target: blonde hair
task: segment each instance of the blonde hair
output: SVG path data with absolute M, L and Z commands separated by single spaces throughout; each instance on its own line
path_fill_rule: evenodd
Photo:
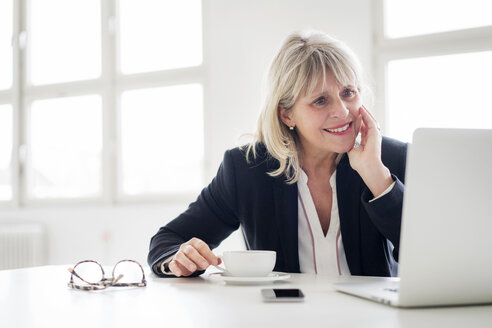
M 269 154 L 279 162 L 279 168 L 267 174 L 274 177 L 284 174 L 286 178 L 286 182 L 290 184 L 297 182 L 301 168 L 301 160 L 299 156 L 300 142 L 295 131 L 291 131 L 281 120 L 279 116 L 279 107 L 283 107 L 288 111 L 292 109 L 298 97 L 302 94 L 310 94 L 317 85 L 320 78 L 325 80 L 327 69 L 333 73 L 338 83 L 343 86 L 354 86 L 361 94 L 363 87 L 361 67 L 355 54 L 343 43 L 323 33 L 314 31 L 300 31 L 292 34 L 286 39 L 272 63 L 270 67 L 267 84 L 267 91 L 263 107 L 258 120 L 257 130 L 253 140 L 248 146 L 246 152 L 246 157 L 249 161 L 251 152 L 256 159 L 256 147 L 260 142 L 264 144 Z

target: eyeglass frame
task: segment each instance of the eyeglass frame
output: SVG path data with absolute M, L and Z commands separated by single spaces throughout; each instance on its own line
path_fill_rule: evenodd
M 114 265 L 111 278 L 106 278 L 104 270 L 102 265 L 96 261 L 92 260 L 85 260 L 77 262 L 72 268 L 68 268 L 68 271 L 71 273 L 70 280 L 67 285 L 71 288 L 74 289 L 90 291 L 99 290 L 103 290 L 109 287 L 145 287 L 147 284 L 143 268 L 140 263 L 134 260 L 125 259 L 119 261 Z M 123 277 L 123 274 L 118 275 L 118 277 L 114 276 L 116 267 L 123 262 L 131 262 L 136 264 L 140 267 L 142 274 L 142 281 L 133 283 L 121 283 L 117 282 Z M 87 281 L 80 276 L 75 270 L 77 266 L 84 263 L 94 263 L 98 265 L 101 270 L 102 274 L 102 279 L 95 283 Z M 84 282 L 88 284 L 88 286 L 82 286 L 75 283 L 73 278 L 74 276 Z

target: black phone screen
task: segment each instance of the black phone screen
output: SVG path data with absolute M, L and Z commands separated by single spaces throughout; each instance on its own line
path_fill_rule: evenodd
M 290 298 L 302 297 L 304 296 L 302 292 L 298 289 L 273 289 L 274 292 L 276 297 L 279 298 L 289 297 Z

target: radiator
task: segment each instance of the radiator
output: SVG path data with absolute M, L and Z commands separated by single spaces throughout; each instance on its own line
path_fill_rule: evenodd
M 47 265 L 47 243 L 46 232 L 43 225 L 39 224 L 0 224 L 0 270 L 20 268 L 43 265 Z

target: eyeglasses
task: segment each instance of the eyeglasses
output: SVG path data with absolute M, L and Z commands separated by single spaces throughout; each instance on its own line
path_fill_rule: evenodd
M 113 268 L 111 277 L 106 279 L 104 270 L 101 264 L 93 260 L 86 260 L 78 262 L 73 268 L 68 268 L 68 270 L 71 274 L 68 287 L 75 289 L 92 291 L 93 290 L 102 290 L 111 287 L 146 287 L 146 281 L 144 271 L 142 267 L 137 261 L 127 259 L 117 262 Z

